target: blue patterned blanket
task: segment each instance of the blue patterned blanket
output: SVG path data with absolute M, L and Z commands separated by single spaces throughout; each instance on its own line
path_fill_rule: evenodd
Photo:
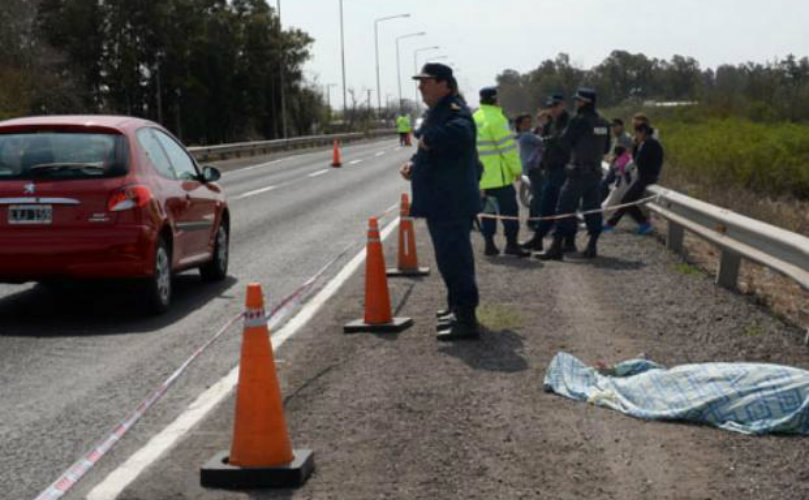
M 570 354 L 560 352 L 552 359 L 544 380 L 544 390 L 571 398 L 614 409 L 635 417 L 652 420 L 678 420 L 703 423 L 746 434 L 784 433 L 809 435 L 809 371 L 773 364 L 741 363 L 704 363 L 677 366 L 669 369 L 652 361 L 637 359 L 622 362 L 604 371 L 586 365 Z

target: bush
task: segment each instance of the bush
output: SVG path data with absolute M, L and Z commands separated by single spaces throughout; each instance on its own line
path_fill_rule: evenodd
M 773 197 L 791 196 L 809 201 L 809 126 L 790 123 L 776 123 L 764 124 L 737 117 L 712 118 L 699 122 L 692 119 L 679 120 L 673 117 L 655 122 L 661 130 L 666 154 L 666 168 L 679 177 L 688 179 L 691 183 L 711 185 L 715 187 L 741 187 L 754 193 Z

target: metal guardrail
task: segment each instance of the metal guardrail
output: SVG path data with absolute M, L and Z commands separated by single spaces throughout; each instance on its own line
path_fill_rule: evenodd
M 701 201 L 659 186 L 650 186 L 648 193 L 658 196 L 658 200 L 648 205 L 649 209 L 668 220 L 667 248 L 681 254 L 686 230 L 719 247 L 721 251 L 716 281 L 718 285 L 731 289 L 736 289 L 741 259 L 745 258 L 792 278 L 805 290 L 809 290 L 809 238 Z
M 189 152 L 199 161 L 224 160 L 232 157 L 251 156 L 273 153 L 274 152 L 316 146 L 329 145 L 335 140 L 347 142 L 390 135 L 394 135 L 395 130 L 376 130 L 365 132 L 297 137 L 285 139 L 225 144 L 209 146 L 194 146 L 188 148 Z
M 647 189 L 647 195 L 658 197 L 656 202 L 646 205 L 649 209 L 668 221 L 668 231 L 666 239 L 667 248 L 682 255 L 685 232 L 686 230 L 720 248 L 720 258 L 716 281 L 717 285 L 736 290 L 742 257 L 778 272 L 794 280 L 805 290 L 809 291 L 809 238 L 685 195 L 654 184 Z M 605 172 L 610 168 L 605 162 L 602 166 Z

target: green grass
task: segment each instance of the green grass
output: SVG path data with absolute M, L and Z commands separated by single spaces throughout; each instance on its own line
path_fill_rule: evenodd
M 666 155 L 666 170 L 692 183 L 714 186 L 742 188 L 755 194 L 774 197 L 791 196 L 800 199 L 809 199 L 809 126 L 790 123 L 755 123 L 747 119 L 735 117 L 721 118 L 709 118 L 700 122 L 684 113 L 679 119 L 664 119 L 656 124 L 660 128 Z
M 763 334 L 763 329 L 758 323 L 754 322 L 749 324 L 745 327 L 744 334 L 749 337 L 757 337 Z
M 672 269 L 677 272 L 686 275 L 692 275 L 701 274 L 700 269 L 686 262 L 680 262 L 672 265 Z
M 484 304 L 478 308 L 477 313 L 479 322 L 483 324 L 488 328 L 492 330 L 516 330 L 523 326 L 524 320 L 518 308 L 512 306 L 500 304 Z

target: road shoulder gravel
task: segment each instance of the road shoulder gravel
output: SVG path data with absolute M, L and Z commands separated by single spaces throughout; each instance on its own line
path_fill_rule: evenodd
M 809 360 L 800 330 L 779 320 L 748 297 L 715 287 L 710 276 L 683 270 L 680 260 L 652 238 L 639 237 L 621 229 L 602 238 L 601 256 L 593 262 L 575 259 L 547 263 L 503 257 L 483 259 L 480 235 L 474 234 L 482 302 L 479 314 L 484 331 L 481 341 L 442 345 L 434 339 L 434 311 L 444 303 L 444 293 L 423 223 L 417 224 L 419 259 L 434 270 L 428 278 L 389 280 L 396 314 L 414 317 L 415 326 L 401 334 L 342 334 L 342 324 L 362 316 L 363 272 L 354 276 L 311 322 L 276 353 L 293 446 L 314 449 L 317 469 L 306 485 L 297 490 L 233 492 L 200 488 L 199 467 L 218 451 L 230 447 L 234 401 L 231 397 L 174 449 L 146 471 L 120 498 L 130 499 L 331 498 L 506 498 L 806 498 L 809 494 L 809 474 L 804 466 L 809 455 L 804 438 L 776 436 L 749 437 L 712 428 L 678 423 L 647 422 L 542 392 L 543 373 L 554 354 L 563 349 L 590 363 L 617 361 L 643 354 L 666 365 L 706 361 L 765 361 L 809 368 Z M 396 235 L 385 244 L 388 263 L 394 262 Z

